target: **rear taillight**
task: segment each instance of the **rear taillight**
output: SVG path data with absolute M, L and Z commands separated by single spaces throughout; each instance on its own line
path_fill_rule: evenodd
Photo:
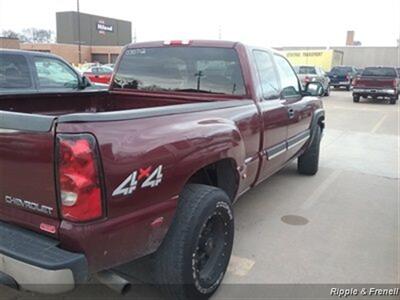
M 350 80 L 350 76 L 348 75 L 346 75 L 346 80 L 349 81 Z
M 102 203 L 102 196 L 99 173 L 99 163 L 95 137 L 89 134 L 60 134 L 57 136 L 58 150 L 58 181 L 59 197 L 61 204 L 61 213 L 63 218 L 70 221 L 79 222 L 84 222 L 100 218 L 103 214 Z

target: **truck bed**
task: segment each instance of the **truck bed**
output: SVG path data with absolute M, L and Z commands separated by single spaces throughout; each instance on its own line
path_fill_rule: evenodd
M 60 116 L 65 114 L 78 113 L 85 113 L 108 112 L 129 110 L 191 103 L 203 102 L 197 98 L 195 100 L 179 99 L 168 97 L 163 98 L 157 97 L 134 95 L 125 93 L 107 92 L 93 92 L 91 93 L 76 93 L 54 94 L 42 95 L 44 94 L 32 95 L 12 95 L 0 97 L 0 111 L 24 113 L 54 116 Z

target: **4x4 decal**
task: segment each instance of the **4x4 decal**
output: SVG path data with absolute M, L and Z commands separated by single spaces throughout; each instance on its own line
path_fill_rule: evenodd
M 141 168 L 132 172 L 114 191 L 112 196 L 125 195 L 131 194 L 139 188 L 153 188 L 159 185 L 162 181 L 163 177 L 162 170 L 163 166 L 159 165 L 154 171 L 152 166 L 145 168 Z M 145 179 L 141 184 L 138 182 Z

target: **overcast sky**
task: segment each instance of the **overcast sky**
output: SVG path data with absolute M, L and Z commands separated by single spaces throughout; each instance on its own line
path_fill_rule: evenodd
M 345 45 L 346 30 L 356 30 L 355 39 L 361 41 L 364 46 L 395 46 L 400 36 L 400 0 L 360 0 L 356 1 L 344 0 L 232 0 L 144 0 L 140 1 L 130 0 L 80 0 L 81 11 L 98 15 L 129 20 L 136 29 L 138 41 L 182 39 L 217 39 L 221 28 L 222 39 L 233 40 L 263 46 L 336 46 Z M 55 30 L 55 12 L 76 10 L 76 0 L 0 0 L 0 32 L 5 29 L 19 31 L 24 28 L 33 27 Z

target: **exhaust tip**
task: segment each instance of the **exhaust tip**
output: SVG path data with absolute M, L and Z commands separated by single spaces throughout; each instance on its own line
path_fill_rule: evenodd
M 96 279 L 97 277 L 98 281 L 107 286 L 111 289 L 122 295 L 128 294 L 132 287 L 132 284 L 128 281 L 116 273 L 110 270 L 105 270 L 107 271 L 103 271 L 96 274 Z

